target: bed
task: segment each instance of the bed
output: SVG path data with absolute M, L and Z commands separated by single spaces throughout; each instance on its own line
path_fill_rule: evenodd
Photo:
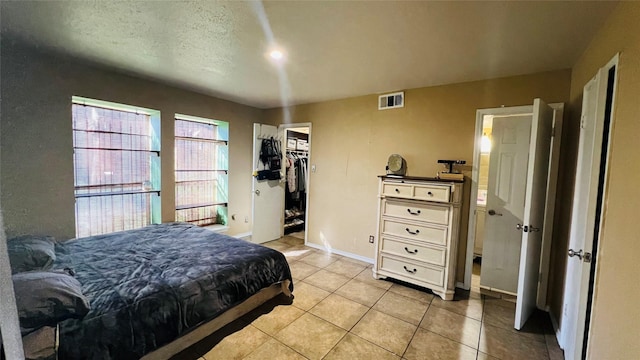
M 167 358 L 201 339 L 265 301 L 281 293 L 290 296 L 293 286 L 289 266 L 283 254 L 274 250 L 184 223 L 171 223 L 149 226 L 141 229 L 71 240 L 55 246 L 56 259 L 51 270 L 69 270 L 80 283 L 84 294 L 89 299 L 91 310 L 81 319 L 68 319 L 58 323 L 58 359 L 118 359 Z

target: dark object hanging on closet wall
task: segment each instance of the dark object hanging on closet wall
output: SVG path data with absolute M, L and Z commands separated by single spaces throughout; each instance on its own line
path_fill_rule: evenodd
M 279 143 L 274 137 L 262 140 L 260 152 L 260 158 L 266 169 L 257 171 L 257 180 L 277 180 L 281 178 L 280 170 L 281 168 L 281 160 L 282 156 Z

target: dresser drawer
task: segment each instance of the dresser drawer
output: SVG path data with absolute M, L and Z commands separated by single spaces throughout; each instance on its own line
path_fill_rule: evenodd
M 450 202 L 450 186 L 422 185 L 415 185 L 414 189 L 413 198 L 423 200 L 433 201 L 440 202 Z
M 410 198 L 413 197 L 413 186 L 406 184 L 389 182 L 391 183 L 383 182 L 382 194 L 386 196 Z
M 450 209 L 448 206 L 434 205 L 422 202 L 410 202 L 385 199 L 383 202 L 383 208 L 382 212 L 384 216 L 390 216 L 438 224 L 444 225 L 448 225 L 450 216 Z
M 393 235 L 409 239 L 431 243 L 437 245 L 446 246 L 447 244 L 448 229 L 445 227 L 422 225 L 417 225 L 389 219 L 382 219 L 382 233 L 384 234 Z
M 433 247 L 425 245 L 418 245 L 387 238 L 382 238 L 381 249 L 383 252 L 393 254 L 415 260 L 426 262 L 434 265 L 443 266 L 445 265 L 446 253 L 446 248 Z
M 444 286 L 444 268 L 435 268 L 414 264 L 416 263 L 407 262 L 387 257 L 383 255 L 380 260 L 380 265 L 381 269 L 401 275 L 405 277 L 422 281 L 440 287 Z
M 450 202 L 451 188 L 447 185 L 434 185 L 395 181 L 384 181 L 382 184 L 382 195 L 389 197 L 395 197 L 419 200 L 424 200 L 436 202 Z

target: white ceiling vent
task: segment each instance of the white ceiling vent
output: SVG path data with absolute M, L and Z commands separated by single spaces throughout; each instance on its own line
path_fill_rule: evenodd
M 381 110 L 404 107 L 404 92 L 397 92 L 395 93 L 385 94 L 379 96 L 378 109 Z

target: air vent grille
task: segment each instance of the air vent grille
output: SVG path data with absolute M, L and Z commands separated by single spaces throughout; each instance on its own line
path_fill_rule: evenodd
M 379 110 L 383 110 L 395 108 L 399 108 L 404 107 L 404 92 L 398 92 L 394 93 L 386 94 L 379 96 L 378 107 Z

